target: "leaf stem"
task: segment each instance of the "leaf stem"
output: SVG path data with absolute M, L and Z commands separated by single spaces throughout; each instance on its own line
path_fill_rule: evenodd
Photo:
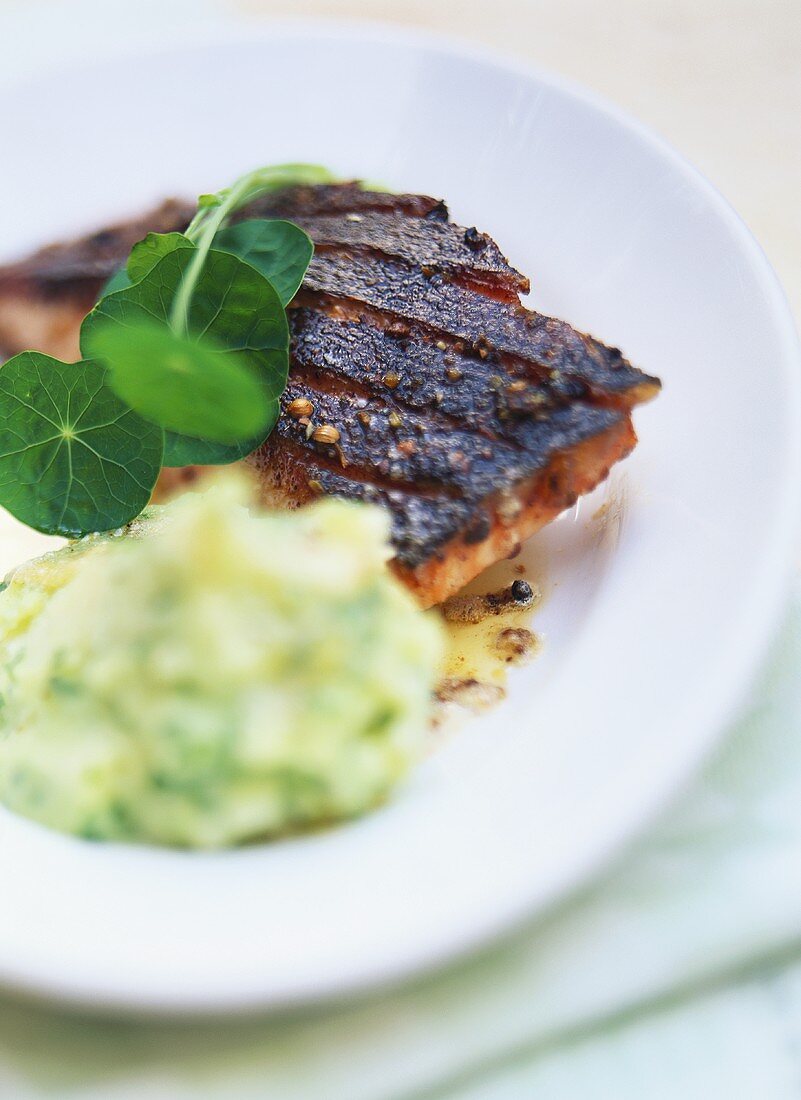
M 287 186 L 300 184 L 315 185 L 332 181 L 336 178 L 324 167 L 309 164 L 287 164 L 260 168 L 241 177 L 230 187 L 202 201 L 185 234 L 196 246 L 173 299 L 169 317 L 170 327 L 180 336 L 188 335 L 188 319 L 192 296 L 215 235 L 237 210 L 264 195 Z
M 221 227 L 231 208 L 224 203 L 214 209 L 213 215 L 202 220 L 192 239 L 196 241 L 197 247 L 192 253 L 190 261 L 178 286 L 171 306 L 169 318 L 170 327 L 180 336 L 188 335 L 188 318 L 192 295 L 200 275 L 215 234 Z

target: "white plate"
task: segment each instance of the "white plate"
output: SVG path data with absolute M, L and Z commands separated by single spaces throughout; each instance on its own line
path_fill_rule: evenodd
M 364 988 L 442 963 L 550 904 L 598 870 L 688 778 L 740 705 L 780 613 L 791 568 L 801 496 L 799 352 L 786 304 L 764 256 L 734 213 L 696 172 L 648 132 L 583 91 L 428 40 L 374 30 L 280 29 L 270 38 L 195 47 L 19 86 L 1 124 L 0 239 L 6 252 L 134 210 L 164 193 L 210 190 L 257 163 L 301 159 L 448 198 L 456 220 L 488 229 L 534 284 L 533 303 L 611 342 L 666 383 L 663 396 L 636 416 L 643 442 L 613 478 L 612 490 L 625 496 L 622 524 L 597 525 L 592 501 L 534 541 L 551 594 L 539 622 L 548 639 L 544 657 L 515 675 L 508 701 L 424 764 L 387 809 L 322 835 L 212 856 L 98 845 L 62 837 L 6 814 L 0 816 L 0 979 L 12 985 L 76 1001 L 164 1011 L 286 1005 Z

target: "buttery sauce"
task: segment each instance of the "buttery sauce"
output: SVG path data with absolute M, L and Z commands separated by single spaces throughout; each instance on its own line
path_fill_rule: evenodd
M 530 627 L 534 612 L 541 599 L 541 594 L 537 587 L 518 577 L 504 588 L 489 593 L 467 592 L 451 598 L 438 609 L 445 629 L 446 648 L 436 692 L 437 701 L 447 709 L 447 704 L 456 704 L 461 708 L 477 711 L 485 709 L 503 698 L 509 667 L 527 662 L 536 655 L 541 641 Z
M 442 679 L 473 679 L 483 682 L 501 685 L 505 684 L 509 665 L 523 663 L 535 655 L 539 642 L 529 627 L 532 609 L 505 612 L 500 621 L 493 617 L 478 623 L 445 622 L 446 651 L 441 670 Z

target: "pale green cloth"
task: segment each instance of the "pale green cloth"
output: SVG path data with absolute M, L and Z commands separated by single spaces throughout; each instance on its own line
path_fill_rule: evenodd
M 797 599 L 751 713 L 731 734 L 703 776 L 657 828 L 601 883 L 502 945 L 443 974 L 350 1006 L 279 1018 L 191 1024 L 101 1022 L 6 1002 L 0 1009 L 0 1097 L 28 1100 L 35 1098 L 181 1100 L 185 1097 L 234 1100 L 523 1100 L 659 1100 L 663 1097 L 783 1100 L 801 1096 L 801 604 Z

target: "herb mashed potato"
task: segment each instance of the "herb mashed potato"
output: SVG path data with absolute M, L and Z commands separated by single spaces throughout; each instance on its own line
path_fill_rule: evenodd
M 93 536 L 20 567 L 0 595 L 0 798 L 12 809 L 47 825 L 86 837 L 216 848 L 357 815 L 379 802 L 422 751 L 441 639 L 436 621 L 421 613 L 387 570 L 386 516 L 373 507 L 329 500 L 296 513 L 260 514 L 248 511 L 246 483 L 230 475 L 202 494 L 188 494 L 166 507 L 151 509 L 122 536 Z

